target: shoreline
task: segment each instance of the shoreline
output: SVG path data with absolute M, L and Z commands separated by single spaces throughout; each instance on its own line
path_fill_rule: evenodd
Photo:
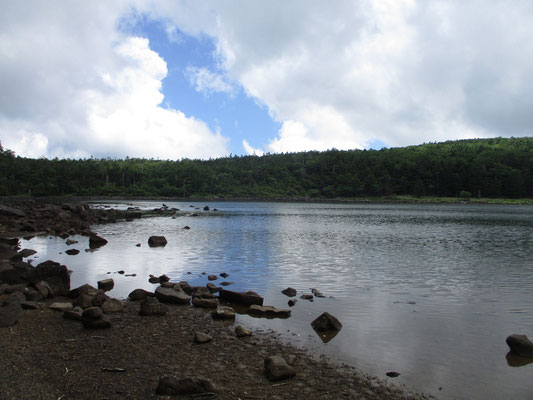
M 0 203 L 5 202 L 17 203 L 31 201 L 38 203 L 79 203 L 90 202 L 88 203 L 123 201 L 123 202 L 134 201 L 201 202 L 253 202 L 290 203 L 301 203 L 362 204 L 461 204 L 466 205 L 475 204 L 498 205 L 533 205 L 533 199 L 525 198 L 471 198 L 467 200 L 457 197 L 448 197 L 426 196 L 419 197 L 404 195 L 397 196 L 387 196 L 352 198 L 310 198 L 306 197 L 286 198 L 257 198 L 243 197 L 244 198 L 192 197 L 136 196 L 127 197 L 123 196 L 64 196 L 42 197 L 20 196 L 0 196 Z
M 63 318 L 61 313 L 47 308 L 54 302 L 66 301 L 72 305 L 74 299 L 60 296 L 40 298 L 35 281 L 23 277 L 30 276 L 36 268 L 24 262 L 16 240 L 2 239 L 0 245 L 2 264 L 0 287 L 0 312 L 14 302 L 34 309 L 22 310 L 15 323 L 0 328 L 0 345 L 5 351 L 6 367 L 1 374 L 0 390 L 8 399 L 32 398 L 77 399 L 103 398 L 112 399 L 162 399 L 155 391 L 160 375 L 169 373 L 178 376 L 203 376 L 213 382 L 219 390 L 214 397 L 223 399 L 320 398 L 412 399 L 421 400 L 431 397 L 396 385 L 392 382 L 367 375 L 353 367 L 331 361 L 289 343 L 285 343 L 272 332 L 255 331 L 250 337 L 236 338 L 234 322 L 215 321 L 206 310 L 188 305 L 168 305 L 168 314 L 161 316 L 139 316 L 139 302 L 130 301 L 120 302 L 122 311 L 105 314 L 112 324 L 110 329 L 87 330 L 79 322 Z M 20 212 L 26 215 L 5 217 L 5 207 L 0 222 L 15 237 L 13 227 L 28 223 L 40 226 L 49 225 L 48 234 L 58 235 L 59 231 L 92 235 L 80 224 L 80 220 L 106 224 L 113 210 L 80 211 L 81 204 L 46 207 L 48 214 L 40 214 L 31 204 Z M 296 377 L 274 383 L 266 379 L 264 371 L 264 358 L 280 353 L 296 371 Z M 212 342 L 202 345 L 195 344 L 192 339 L 194 331 L 209 333 L 213 338 Z M 58 227 L 57 216 L 63 212 L 70 217 Z M 62 276 L 56 269 L 65 266 L 55 266 L 53 278 Z M 11 270 L 20 272 L 20 276 L 11 275 Z M 27 237 L 33 232 L 23 232 Z M 18 210 L 7 209 L 13 213 Z

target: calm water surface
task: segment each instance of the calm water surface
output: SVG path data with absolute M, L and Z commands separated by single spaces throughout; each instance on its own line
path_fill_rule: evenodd
M 533 338 L 533 206 L 455 205 L 418 205 L 250 203 L 201 203 L 221 211 L 199 212 L 199 217 L 159 217 L 93 227 L 110 243 L 97 251 L 71 256 L 64 254 L 66 247 L 62 239 L 38 237 L 24 242 L 23 247 L 37 249 L 33 264 L 49 259 L 63 263 L 73 270 L 72 287 L 110 277 L 116 281 L 112 296 L 124 297 L 135 288 L 155 289 L 147 280 L 148 275 L 166 273 L 173 281 L 186 280 L 192 284 L 206 284 L 207 278 L 200 273 L 228 273 L 234 290 L 255 290 L 265 297 L 265 304 L 286 308 L 288 298 L 279 292 L 289 285 L 305 293 L 315 286 L 327 296 L 311 302 L 299 300 L 288 320 L 255 319 L 241 314 L 238 319 L 245 325 L 272 329 L 281 333 L 283 337 L 384 378 L 387 371 L 399 371 L 401 375 L 392 381 L 432 394 L 441 399 L 533 399 L 533 363 L 519 367 L 510 367 L 506 359 L 506 335 L 523 332 Z M 325 310 L 340 318 L 344 327 L 334 339 L 325 345 L 309 326 L 310 322 Z M 149 235 L 165 235 L 169 242 L 165 248 L 149 248 L 146 243 Z M 82 250 L 88 247 L 88 238 L 76 237 L 80 243 L 71 247 Z M 192 212 L 196 210 L 181 202 L 166 205 Z M 148 209 L 162 204 L 137 201 L 136 206 Z M 119 269 L 138 276 L 132 277 L 116 274 Z M 124 208 L 126 203 L 112 205 Z

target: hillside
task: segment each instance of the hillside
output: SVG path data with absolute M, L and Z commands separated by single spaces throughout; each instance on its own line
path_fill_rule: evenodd
M 505 138 L 452 141 L 391 149 L 287 153 L 259 156 L 237 156 L 208 160 L 195 160 L 165 161 L 149 159 L 45 159 L 31 159 L 17 156 L 9 150 L 0 149 L 0 195 L 18 195 L 49 196 L 63 195 L 86 196 L 151 196 L 225 198 L 259 198 L 263 199 L 282 198 L 319 198 L 323 199 L 402 195 L 456 197 L 462 191 L 470 192 L 473 197 L 495 198 L 499 197 L 514 198 L 533 197 L 533 138 Z

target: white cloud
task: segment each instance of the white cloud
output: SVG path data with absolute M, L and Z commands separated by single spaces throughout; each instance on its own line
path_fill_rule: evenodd
M 248 155 L 251 155 L 262 156 L 264 153 L 261 149 L 252 147 L 247 141 L 245 138 L 242 142 L 243 147 Z
M 41 156 L 77 157 L 82 156 L 148 157 L 176 159 L 184 157 L 195 158 L 219 157 L 228 153 L 227 140 L 217 132 L 212 132 L 205 123 L 193 117 L 185 116 L 181 111 L 162 107 L 161 81 L 167 76 L 167 64 L 158 54 L 151 50 L 147 39 L 128 36 L 117 30 L 118 21 L 131 15 L 131 4 L 120 2 L 91 4 L 84 2 L 37 2 L 32 3 L 4 2 L 0 19 L 0 88 L 0 139 L 4 147 L 13 149 L 17 154 L 34 157 Z
M 266 106 L 274 119 L 282 124 L 282 128 L 266 147 L 273 151 L 363 147 L 375 139 L 396 146 L 448 139 L 531 134 L 533 129 L 533 40 L 533 6 L 528 1 L 444 1 L 418 2 L 413 0 L 313 1 L 273 1 L 237 1 L 166 4 L 163 12 L 185 31 L 196 35 L 207 34 L 215 39 L 220 65 L 230 79 L 241 84 L 247 94 Z
M 186 69 L 186 75 L 190 83 L 195 89 L 197 91 L 205 95 L 209 95 L 215 92 L 224 92 L 233 95 L 235 90 L 231 84 L 221 75 L 210 71 L 204 67 L 193 67 L 191 66 Z

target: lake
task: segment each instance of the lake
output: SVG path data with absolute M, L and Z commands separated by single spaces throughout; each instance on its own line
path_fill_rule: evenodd
M 206 285 L 208 274 L 229 273 L 230 290 L 255 290 L 265 298 L 265 305 L 287 308 L 288 298 L 280 292 L 290 285 L 302 293 L 317 287 L 326 297 L 311 302 L 299 299 L 289 319 L 258 319 L 239 314 L 238 320 L 246 326 L 277 331 L 281 337 L 377 376 L 446 399 L 533 399 L 533 363 L 518 367 L 508 365 L 505 338 L 512 333 L 527 334 L 533 340 L 533 206 L 414 204 L 364 204 L 213 202 L 202 203 L 168 202 L 168 206 L 192 213 L 197 212 L 200 216 L 157 217 L 92 227 L 110 242 L 95 252 L 83 252 L 88 246 L 88 238 L 77 236 L 79 243 L 69 247 L 83 250 L 78 256 L 68 256 L 63 252 L 68 248 L 60 238 L 38 237 L 21 242 L 23 247 L 39 251 L 29 259 L 35 264 L 50 259 L 66 264 L 72 271 L 72 287 L 111 277 L 116 281 L 111 296 L 123 298 L 134 288 L 156 289 L 148 280 L 149 274 L 166 274 L 174 281 L 186 280 L 192 285 Z M 342 322 L 344 328 L 330 341 L 324 344 L 310 326 L 310 322 L 324 311 L 330 312 Z M 169 242 L 165 248 L 149 248 L 146 240 L 152 235 L 164 235 Z M 143 209 L 161 207 L 161 202 L 129 202 Z M 189 205 L 216 207 L 219 211 L 196 210 Z M 393 380 L 384 376 L 389 370 L 402 374 Z M 108 203 L 115 208 L 126 208 L 125 203 Z

